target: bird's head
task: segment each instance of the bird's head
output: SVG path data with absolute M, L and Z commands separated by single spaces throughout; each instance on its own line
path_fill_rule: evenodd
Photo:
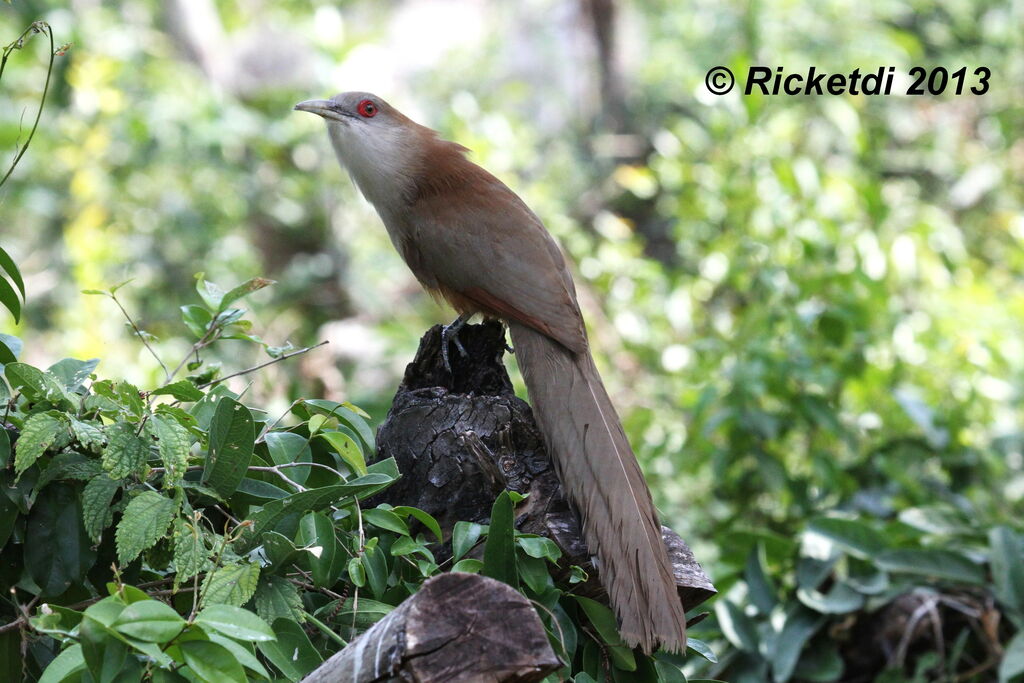
M 421 139 L 432 132 L 409 119 L 376 95 L 364 92 L 343 92 L 329 99 L 308 100 L 297 104 L 293 109 L 318 114 L 326 121 L 331 141 L 338 159 L 348 170 L 365 196 L 375 203 L 379 194 L 401 189 L 408 181 L 409 169 L 416 164 Z

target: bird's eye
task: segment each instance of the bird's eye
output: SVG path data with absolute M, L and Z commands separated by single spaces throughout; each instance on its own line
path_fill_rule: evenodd
M 358 113 L 362 116 L 368 118 L 375 116 L 377 114 L 378 110 L 377 106 L 369 99 L 364 99 L 358 103 L 357 108 Z

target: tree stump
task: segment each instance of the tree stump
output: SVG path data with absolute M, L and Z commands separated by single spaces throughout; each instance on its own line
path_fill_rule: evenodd
M 606 599 L 582 536 L 579 517 L 563 496 L 560 484 L 529 405 L 517 396 L 501 359 L 506 350 L 504 327 L 492 320 L 480 325 L 465 325 L 458 335 L 467 353 L 463 357 L 453 344 L 450 350 L 451 372 L 444 368 L 441 358 L 440 325 L 424 334 L 415 358 L 408 366 L 387 417 L 378 432 L 377 445 L 379 458 L 394 457 L 403 478 L 366 504 L 372 506 L 381 502 L 418 507 L 436 517 L 448 541 L 454 524 L 460 520 L 488 523 L 494 498 L 506 488 L 528 496 L 517 508 L 516 526 L 519 531 L 548 536 L 564 551 L 563 569 L 579 564 L 592 578 L 575 592 L 600 599 Z M 688 611 L 717 592 L 683 540 L 668 528 L 661 528 L 676 579 L 679 596 Z
M 305 679 L 305 683 L 372 683 L 386 681 L 413 681 L 424 683 L 539 681 L 562 665 L 547 639 L 542 623 L 527 598 L 503 582 L 473 574 L 448 573 L 432 577 L 412 596 L 341 651 L 335 654 Z

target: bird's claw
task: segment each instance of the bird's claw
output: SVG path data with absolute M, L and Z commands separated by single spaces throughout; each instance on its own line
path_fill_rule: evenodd
M 441 333 L 441 351 L 443 364 L 448 373 L 452 373 L 449 357 L 449 352 L 448 348 L 450 342 L 454 344 L 462 357 L 467 357 L 468 353 L 458 338 L 458 333 L 468 320 L 471 315 L 463 314 L 450 324 L 442 328 Z

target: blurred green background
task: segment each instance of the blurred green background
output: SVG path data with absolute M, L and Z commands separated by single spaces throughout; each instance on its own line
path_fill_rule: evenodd
M 888 520 L 909 509 L 942 506 L 979 524 L 1018 524 L 1024 508 L 1024 62 L 1022 5 L 1008 1 L 880 2 L 527 0 L 514 3 L 481 0 L 316 2 L 247 0 L 36 1 L 0 6 L 0 30 L 10 41 L 33 19 L 44 18 L 73 48 L 60 59 L 41 126 L 24 161 L 0 193 L 0 241 L 24 270 L 29 297 L 21 326 L 4 315 L 0 329 L 26 340 L 25 361 L 42 367 L 64 356 L 103 358 L 99 373 L 155 387 L 162 375 L 107 299 L 79 293 L 133 279 L 119 294 L 161 355 L 176 362 L 191 344 L 177 308 L 194 301 L 195 272 L 228 287 L 259 274 L 279 283 L 251 298 L 256 333 L 272 344 L 331 344 L 259 375 L 250 391 L 274 407 L 300 395 L 352 400 L 380 419 L 425 327 L 454 316 L 424 295 L 389 243 L 377 217 L 337 166 L 320 119 L 290 110 L 296 101 L 365 88 L 473 150 L 472 157 L 507 182 L 534 208 L 569 253 L 600 366 L 667 522 L 681 533 L 723 589 L 756 539 L 793 538 L 808 518 L 830 510 Z M 983 96 L 795 97 L 713 96 L 702 86 L 707 69 L 722 64 L 741 74 L 750 64 L 840 72 L 894 65 L 903 90 L 911 66 L 990 67 L 992 89 Z M 45 47 L 40 40 L 13 56 L 0 101 L 0 149 L 11 150 L 26 128 L 45 72 Z M 236 369 L 262 361 L 258 348 L 240 344 L 224 365 Z

